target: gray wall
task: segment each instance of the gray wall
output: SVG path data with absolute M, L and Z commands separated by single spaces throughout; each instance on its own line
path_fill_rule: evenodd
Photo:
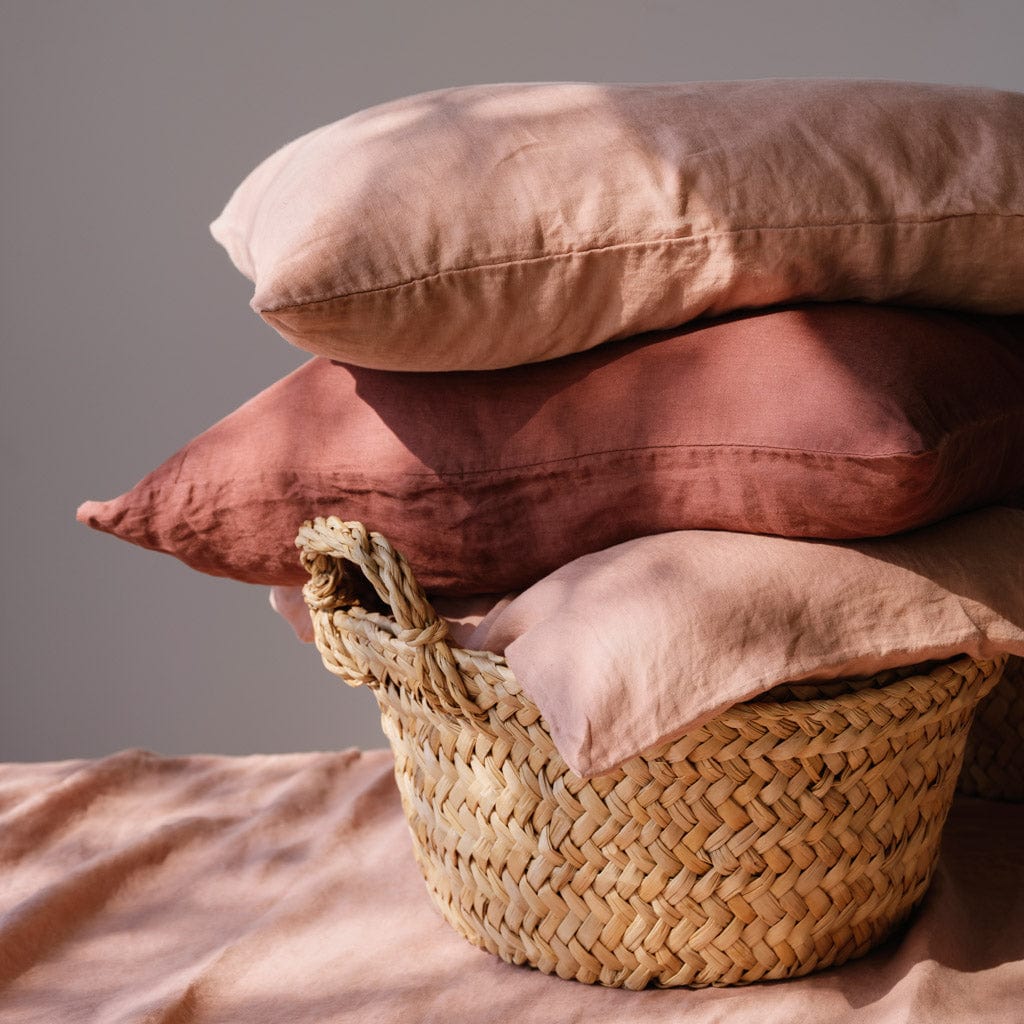
M 443 86 L 488 81 L 545 80 L 659 81 L 786 76 L 874 77 L 970 83 L 1024 90 L 1024 4 L 1019 0 L 693 0 L 514 0 L 377 0 L 371 3 L 6 0 L 0 8 L 0 114 L 2 131 L 0 331 L 2 342 L 2 618 L 0 622 L 0 760 L 91 757 L 136 744 L 169 754 L 202 751 L 240 753 L 380 745 L 373 698 L 337 684 L 267 607 L 265 590 L 196 574 L 170 558 L 133 548 L 75 523 L 77 502 L 119 494 L 190 438 L 304 359 L 247 310 L 249 288 L 207 234 L 207 225 L 244 174 L 271 150 L 302 132 L 378 101 Z

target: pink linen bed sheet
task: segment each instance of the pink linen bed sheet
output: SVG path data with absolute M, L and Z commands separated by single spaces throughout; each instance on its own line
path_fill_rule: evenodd
M 0 1019 L 6 1024 L 81 1022 L 112 1024 L 330 1024 L 453 1024 L 515 1021 L 519 1024 L 742 1024 L 994 1022 L 1018 1020 L 1024 986 L 1024 807 L 958 799 L 951 815 L 933 888 L 905 934 L 858 962 L 794 981 L 723 990 L 604 991 L 507 965 L 463 941 L 435 913 L 415 866 L 387 751 L 236 757 L 204 756 L 168 758 L 129 750 L 101 760 L 0 766 Z

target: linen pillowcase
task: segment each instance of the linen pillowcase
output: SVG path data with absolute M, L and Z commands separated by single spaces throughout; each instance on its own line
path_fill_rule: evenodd
M 1003 652 L 1024 654 L 1024 511 L 995 507 L 961 515 L 902 536 L 851 542 L 826 542 L 709 531 L 683 531 L 642 538 L 576 560 L 534 585 L 484 621 L 465 646 L 504 654 L 521 687 L 539 708 L 566 763 L 584 778 L 605 773 L 637 754 L 674 739 L 739 702 L 756 697 L 781 682 L 868 676 L 889 668 L 963 654 L 985 659 Z
M 1004 313 L 1024 313 L 1024 95 L 987 89 L 880 81 L 764 80 L 756 81 L 623 85 L 574 83 L 492 85 L 443 90 L 376 106 L 309 133 L 276 152 L 244 179 L 211 229 L 242 273 L 256 282 L 252 306 L 290 342 L 309 351 L 360 366 L 421 371 L 496 368 L 559 357 L 603 342 L 739 309 L 810 300 L 859 300 Z
M 623 342 L 547 363 L 504 370 L 425 375 L 374 371 L 312 360 L 197 437 L 126 493 L 109 502 L 85 502 L 78 511 L 80 521 L 139 545 L 172 554 L 201 571 L 261 584 L 301 584 L 305 579 L 293 541 L 300 523 L 319 514 L 359 520 L 390 537 L 431 593 L 464 594 L 518 591 L 574 558 L 638 536 L 683 528 L 712 528 L 783 535 L 840 538 L 889 534 L 999 500 L 1024 484 L 1024 319 L 971 317 L 882 307 L 820 305 L 742 317 Z

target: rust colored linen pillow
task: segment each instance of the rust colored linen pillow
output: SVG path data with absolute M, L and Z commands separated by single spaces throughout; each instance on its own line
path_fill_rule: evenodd
M 991 318 L 850 304 L 810 306 L 739 317 L 617 343 L 551 362 L 495 371 L 419 374 L 359 369 L 314 358 L 193 440 L 119 499 L 81 505 L 79 520 L 136 544 L 170 553 L 205 572 L 268 585 L 305 582 L 293 541 L 301 521 L 323 513 L 361 520 L 390 537 L 431 593 L 464 594 L 517 591 L 580 555 L 646 534 L 693 527 L 835 539 L 890 534 L 998 500 L 1024 486 L 1024 318 Z
M 568 564 L 494 611 L 465 642 L 468 648 L 503 652 L 519 683 L 544 715 L 559 752 L 574 771 L 586 777 L 604 773 L 633 756 L 679 736 L 730 707 L 788 681 L 868 677 L 886 669 L 965 654 L 986 660 L 1005 652 L 1024 654 L 1024 511 L 993 506 L 895 537 L 843 542 L 813 541 L 716 531 L 682 531 L 637 539 Z
M 458 88 L 405 98 L 357 113 L 305 135 L 270 156 L 241 183 L 210 230 L 256 287 L 251 305 L 288 340 L 311 352 L 363 367 L 423 371 L 496 368 L 555 358 L 605 342 L 741 309 L 804 301 L 863 300 L 1004 314 L 1024 312 L 1024 94 L 969 87 L 849 80 L 763 80 L 677 84 L 507 84 Z

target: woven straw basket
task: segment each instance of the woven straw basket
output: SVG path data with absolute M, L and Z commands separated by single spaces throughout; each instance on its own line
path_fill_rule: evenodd
M 979 705 L 973 726 L 967 740 L 964 763 L 957 790 L 966 795 L 1011 802 L 1024 802 L 1024 657 L 1009 657 L 1001 682 Z
M 452 926 L 473 943 L 511 962 L 585 982 L 624 987 L 730 985 L 806 974 L 865 953 L 905 918 L 927 889 L 975 705 L 997 680 L 1005 659 L 983 663 L 962 657 L 921 672 L 890 672 L 859 689 L 831 683 L 826 697 L 805 685 L 772 695 L 787 698 L 740 705 L 681 738 L 588 782 L 571 773 L 558 754 L 536 707 L 523 694 L 503 657 L 454 647 L 403 558 L 363 525 L 330 518 L 304 524 L 296 541 L 311 577 L 304 590 L 325 667 L 351 684 L 372 686 L 395 757 L 395 772 L 420 868 L 437 907 Z

